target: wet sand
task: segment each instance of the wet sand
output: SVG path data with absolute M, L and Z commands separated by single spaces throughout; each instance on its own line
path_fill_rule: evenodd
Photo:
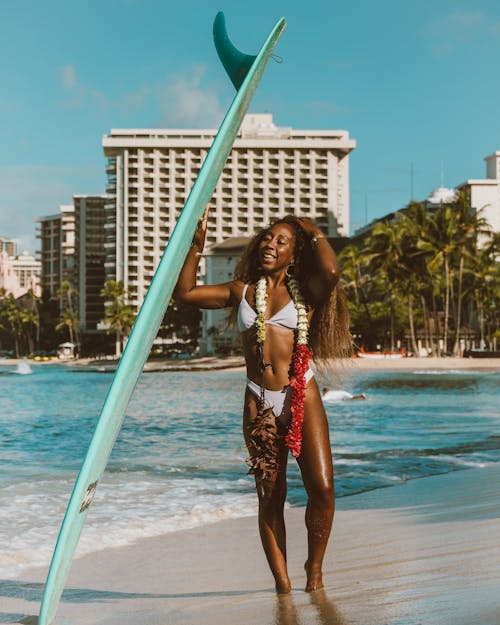
M 102 551 L 75 560 L 55 623 L 64 625 L 338 625 L 497 625 L 500 621 L 500 488 L 500 466 L 495 465 L 415 480 L 404 484 L 338 500 L 333 536 L 328 549 L 324 569 L 325 590 L 310 594 L 303 592 L 306 547 L 302 508 L 287 509 L 289 565 L 293 588 L 291 595 L 277 597 L 258 539 L 255 516 L 146 539 L 129 547 Z M 0 582 L 0 622 L 35 622 L 30 616 L 37 614 L 46 570 L 27 571 L 20 579 Z

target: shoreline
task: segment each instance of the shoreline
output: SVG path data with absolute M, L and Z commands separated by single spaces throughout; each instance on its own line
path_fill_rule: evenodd
M 438 358 L 432 357 L 418 358 L 408 357 L 400 359 L 383 358 L 377 359 L 352 358 L 344 362 L 334 363 L 333 371 L 340 374 L 358 371 L 391 371 L 395 372 L 417 370 L 460 370 L 491 371 L 500 372 L 500 358 Z M 209 356 L 184 360 L 168 359 L 149 359 L 145 364 L 143 372 L 192 371 L 204 371 L 228 369 L 245 369 L 245 364 L 242 356 L 233 356 L 223 358 Z M 35 361 L 22 359 L 0 359 L 0 367 L 15 367 L 25 360 L 32 367 L 58 365 L 84 371 L 112 372 L 117 368 L 118 360 L 98 360 L 87 358 L 68 360 Z
M 147 360 L 142 371 L 145 373 L 151 372 L 174 371 L 203 371 L 238 368 L 244 368 L 244 360 L 242 356 L 237 356 L 222 358 L 208 356 L 183 360 L 171 359 L 160 359 L 154 358 Z M 37 361 L 25 358 L 16 359 L 12 358 L 8 359 L 0 359 L 0 367 L 17 367 L 21 362 L 25 362 L 32 367 L 43 366 L 61 366 L 83 371 L 112 372 L 117 368 L 119 360 L 113 359 L 100 359 L 86 358 L 67 360 L 57 360 L 59 359 Z
M 500 604 L 495 591 L 500 580 L 500 549 L 497 538 L 497 524 L 500 513 L 500 494 L 495 486 L 500 479 L 500 464 L 412 480 L 403 484 L 338 499 L 333 535 L 324 561 L 325 590 L 310 594 L 303 592 L 306 545 L 303 508 L 287 508 L 288 558 L 293 589 L 291 595 L 276 597 L 271 578 L 259 541 L 256 516 L 244 517 L 142 540 L 132 545 L 93 553 L 75 559 L 56 621 L 59 625 L 135 625 L 169 623 L 173 625 L 255 625 L 301 625 L 314 622 L 323 625 L 449 625 L 469 625 L 474 622 L 489 625 L 499 622 Z M 26 624 L 37 613 L 46 572 L 46 568 L 27 571 L 18 579 L 0 582 L 3 611 Z

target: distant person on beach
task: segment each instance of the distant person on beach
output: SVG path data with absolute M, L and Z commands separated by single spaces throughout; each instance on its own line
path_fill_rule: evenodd
M 356 394 L 354 395 L 344 390 L 330 390 L 324 386 L 323 391 L 322 398 L 324 402 L 334 402 L 348 400 L 366 400 L 367 398 L 366 393 Z
M 289 450 L 297 460 L 308 497 L 305 518 L 308 536 L 308 556 L 305 566 L 307 579 L 306 592 L 322 588 L 322 564 L 333 521 L 334 509 L 333 467 L 328 425 L 318 386 L 308 362 L 313 352 L 316 364 L 347 355 L 351 345 L 346 301 L 338 284 L 339 268 L 335 254 L 321 230 L 308 220 L 289 215 L 257 233 L 250 242 L 237 265 L 234 280 L 222 284 L 197 286 L 196 275 L 205 240 L 208 216 L 206 212 L 199 224 L 175 290 L 176 301 L 204 308 L 232 308 L 232 317 L 240 329 L 247 371 L 243 423 L 244 435 L 249 454 L 247 462 L 255 478 L 259 501 L 259 529 L 264 550 L 273 575 L 278 593 L 288 593 L 291 587 L 287 569 L 284 510 L 287 487 L 286 470 Z

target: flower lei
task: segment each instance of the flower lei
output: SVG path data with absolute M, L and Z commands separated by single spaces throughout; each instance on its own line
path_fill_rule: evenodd
M 309 367 L 309 360 L 313 354 L 308 345 L 309 328 L 306 304 L 300 292 L 299 284 L 293 276 L 286 281 L 293 301 L 298 313 L 297 339 L 292 359 L 292 374 L 290 378 L 290 385 L 292 389 L 291 404 L 291 412 L 292 416 L 285 442 L 290 449 L 293 456 L 298 457 L 301 451 L 302 435 L 302 425 L 304 417 L 304 405 L 306 381 L 305 374 Z M 263 275 L 258 281 L 256 287 L 256 310 L 257 314 L 256 325 L 257 342 L 262 348 L 265 338 L 265 318 L 267 294 L 267 284 L 266 279 Z

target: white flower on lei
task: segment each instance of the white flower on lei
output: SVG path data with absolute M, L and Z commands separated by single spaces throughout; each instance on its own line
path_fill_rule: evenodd
M 293 301 L 298 314 L 297 337 L 297 345 L 308 345 L 308 336 L 309 326 L 306 305 L 301 293 L 298 283 L 295 278 L 288 278 L 287 284 Z M 256 293 L 255 297 L 256 301 L 257 320 L 256 321 L 257 341 L 262 344 L 265 339 L 265 318 L 267 295 L 267 284 L 266 279 L 263 275 L 258 281 L 256 287 Z

